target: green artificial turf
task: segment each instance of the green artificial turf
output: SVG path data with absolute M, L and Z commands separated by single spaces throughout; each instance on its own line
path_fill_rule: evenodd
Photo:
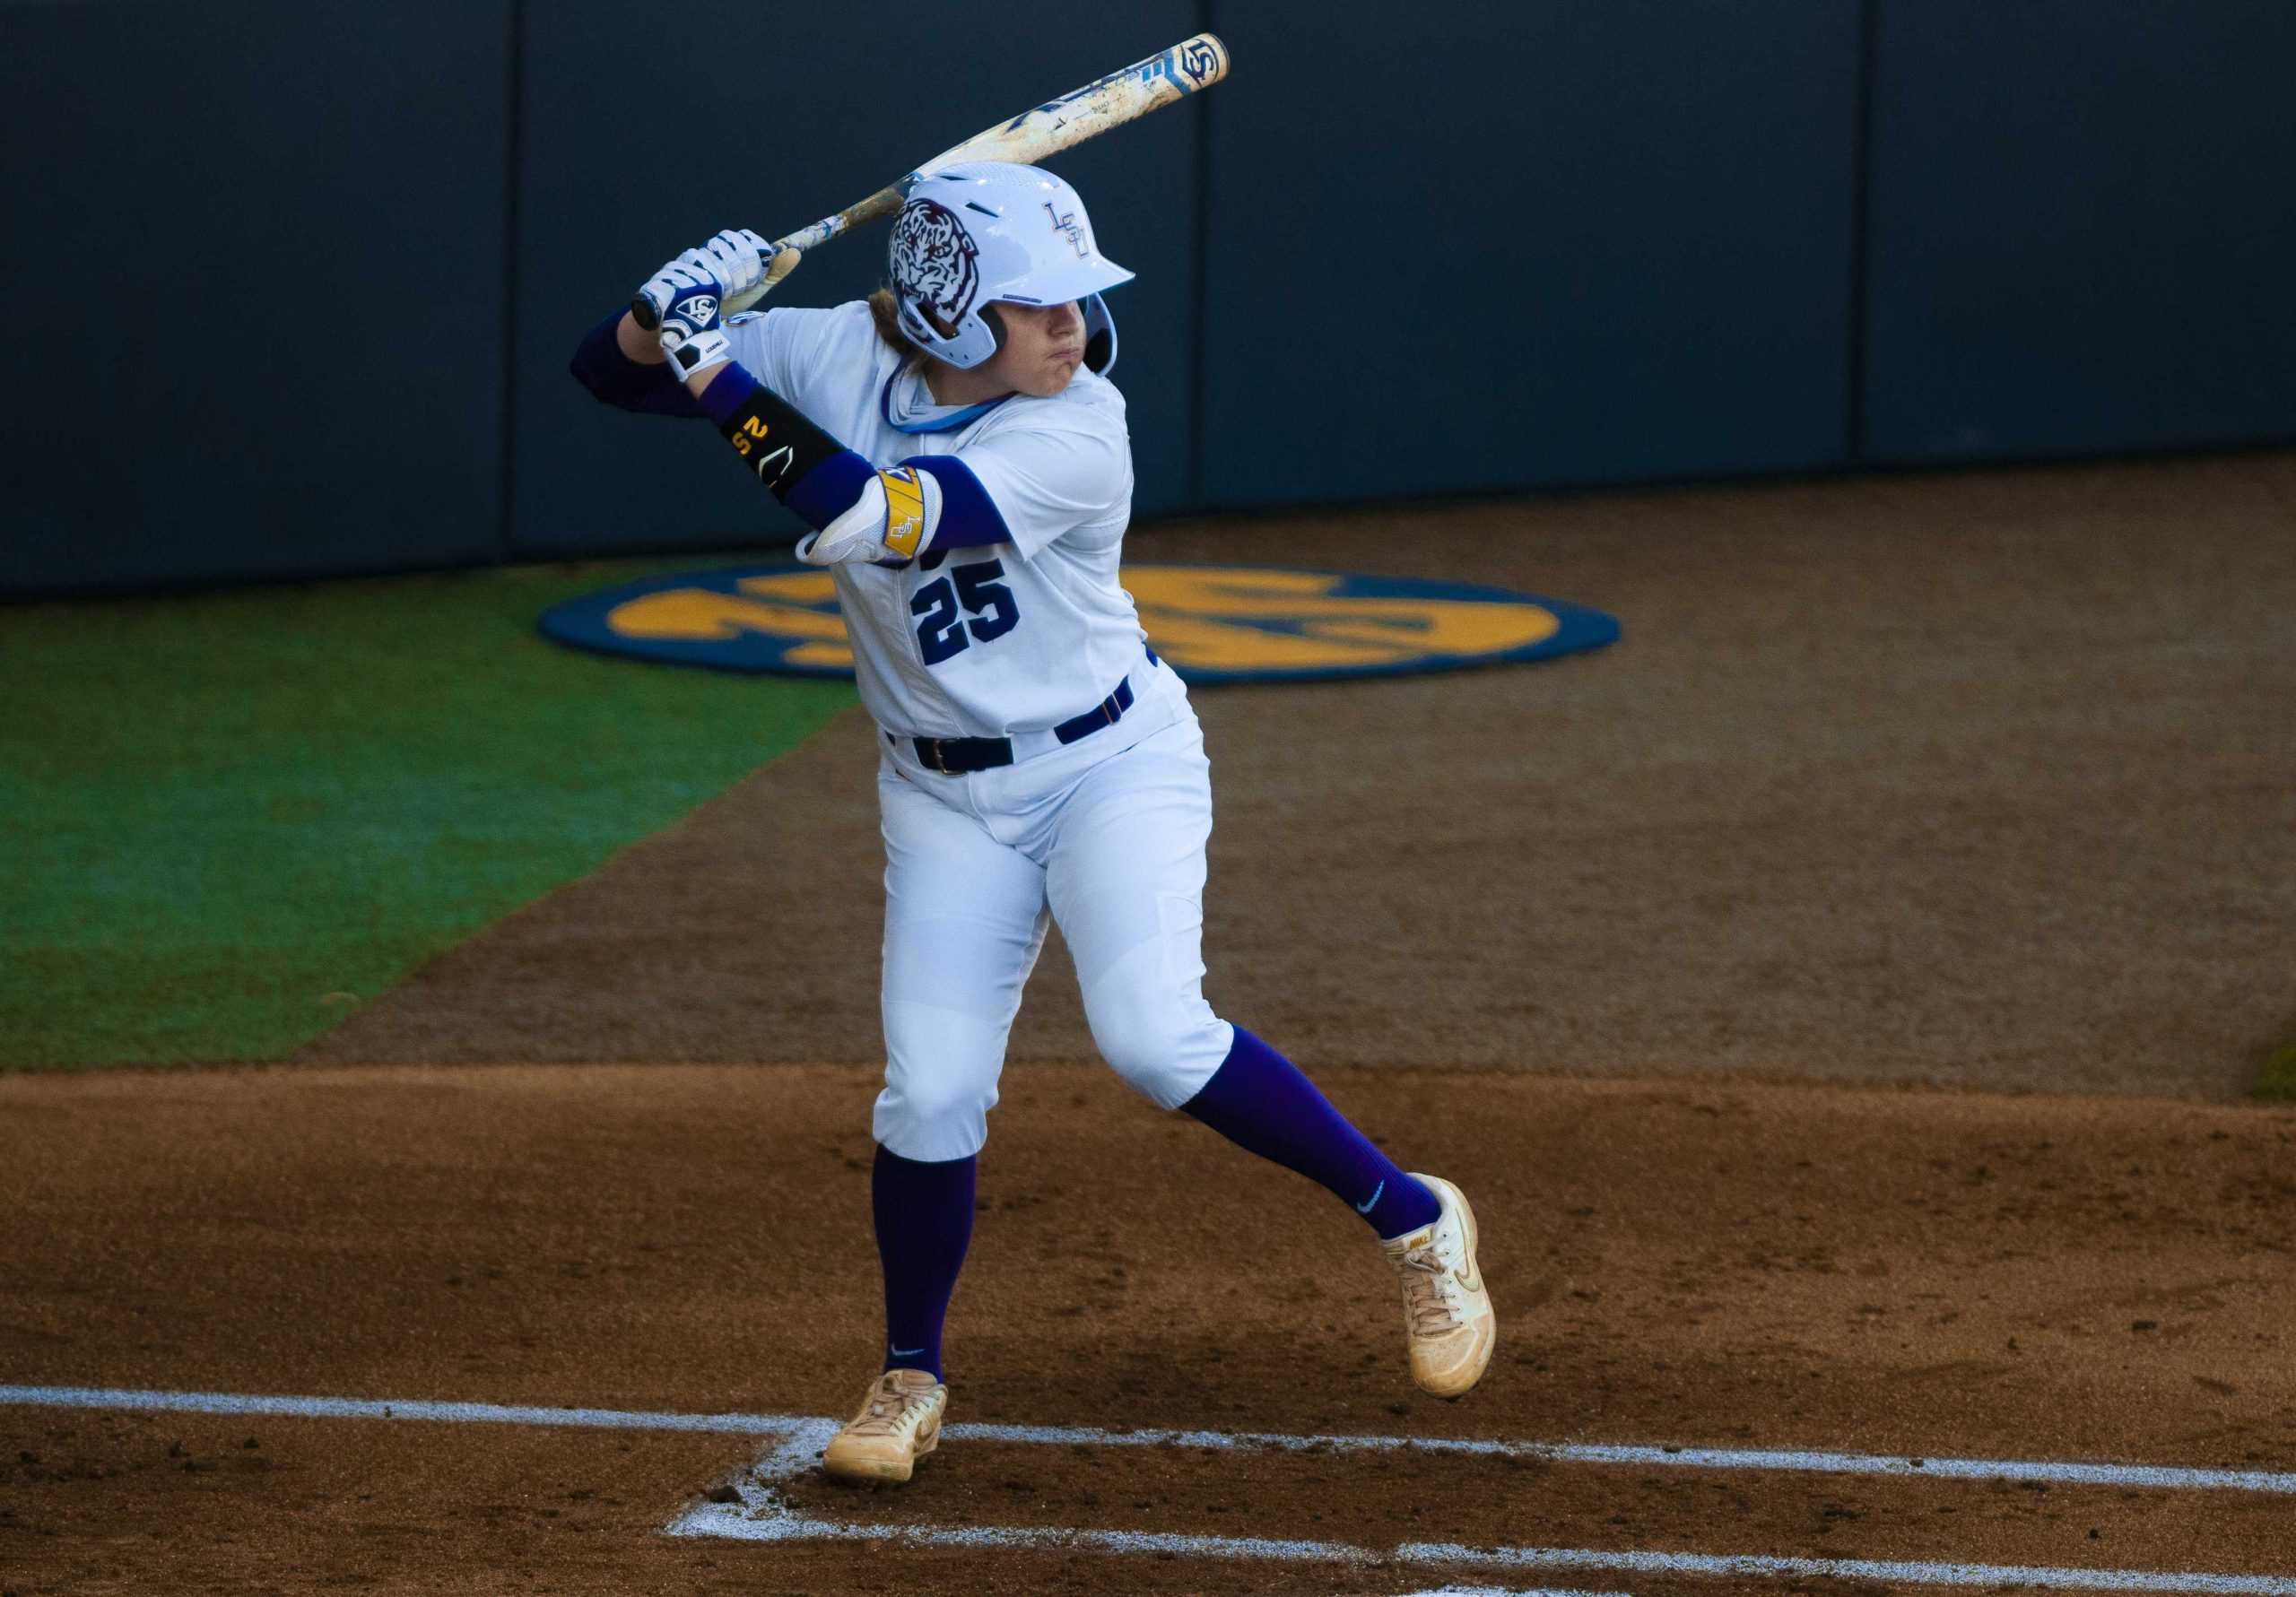
M 0 608 L 0 1069 L 265 1060 L 283 1057 L 442 950 L 656 831 L 802 740 L 853 698 L 849 686 L 649 666 L 572 653 L 539 638 L 535 618 L 555 601 L 664 568 L 624 562 Z

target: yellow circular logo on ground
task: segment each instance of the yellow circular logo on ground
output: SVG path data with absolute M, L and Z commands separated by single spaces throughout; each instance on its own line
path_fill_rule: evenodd
M 1549 657 L 1606 645 L 1620 636 L 1617 621 L 1606 614 L 1561 601 L 1479 585 L 1285 569 L 1143 564 L 1124 567 L 1123 583 L 1135 600 L 1150 646 L 1191 683 L 1320 680 L 1441 670 Z M 853 663 L 829 572 L 798 567 L 742 569 L 649 579 L 561 603 L 541 618 L 544 634 L 572 647 L 723 670 L 849 679 Z

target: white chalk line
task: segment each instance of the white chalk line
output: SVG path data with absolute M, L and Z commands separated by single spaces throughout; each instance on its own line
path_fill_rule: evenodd
M 1216 1450 L 1316 1452 L 1413 1452 L 1441 1455 L 1500 1457 L 1557 1463 L 2083 1485 L 2168 1490 L 2223 1490 L 2296 1496 L 2296 1472 L 2119 1463 L 1889 1455 L 1824 1451 L 1517 1442 L 1431 1436 L 1363 1436 L 1152 1429 L 1116 1431 L 1086 1427 L 960 1423 L 944 1428 L 951 1440 L 1035 1445 L 1174 1446 Z M 58 1386 L 0 1385 L 0 1406 L 42 1406 L 101 1410 L 512 1425 L 782 1436 L 819 1422 L 818 1417 L 731 1413 L 705 1414 L 425 1401 L 396 1401 Z
M 1351 1566 L 1405 1566 L 1687 1576 L 1775 1576 L 1840 1579 L 1948 1588 L 2015 1585 L 2060 1590 L 2296 1597 L 2296 1576 L 1994 1565 L 1908 1560 L 1780 1557 L 1412 1542 L 1384 1549 L 1335 1541 L 1047 1527 L 867 1525 L 819 1519 L 802 1514 L 784 1498 L 778 1484 L 809 1470 L 839 1426 L 837 1420 L 807 1420 L 731 1484 L 737 1501 L 699 1504 L 665 1527 L 665 1535 L 771 1543 L 807 1541 L 857 1541 L 983 1551 L 1054 1549 Z
M 796 1418 L 732 1413 L 693 1414 L 449 1402 L 378 1400 L 127 1389 L 0 1385 L 0 1406 L 43 1406 L 105 1410 L 397 1420 L 636 1430 L 660 1430 L 756 1436 L 782 1436 L 803 1421 Z
M 1598 1592 L 1582 1588 L 1508 1588 L 1483 1586 L 1474 1587 L 1447 1585 L 1400 1594 L 1400 1597 L 1631 1597 L 1631 1593 Z
M 896 1541 L 913 1545 L 1009 1549 L 1055 1548 L 1236 1559 L 1702 1575 L 1822 1576 L 1948 1587 L 2020 1584 L 2057 1589 L 2296 1597 L 2296 1576 L 1601 1550 L 1420 1542 L 1380 1549 L 1340 1542 L 1040 1527 L 882 1527 L 810 1519 L 788 1506 L 772 1484 L 809 1468 L 839 1424 L 835 1419 L 792 1415 L 700 1414 L 602 1409 L 56 1386 L 0 1385 L 0 1406 L 670 1431 L 779 1437 L 778 1445 L 735 1482 L 736 1503 L 699 1505 L 665 1528 L 667 1534 L 767 1541 L 819 1539 Z M 1842 1453 L 1502 1442 L 1453 1438 L 1329 1436 L 961 1424 L 944 1428 L 951 1439 L 1025 1445 L 1195 1447 L 1212 1451 L 1419 1452 L 1646 1467 L 1930 1477 L 1967 1480 L 2031 1480 L 2173 1489 L 2226 1489 L 2296 1496 L 2296 1473 L 2033 1461 L 1898 1457 Z

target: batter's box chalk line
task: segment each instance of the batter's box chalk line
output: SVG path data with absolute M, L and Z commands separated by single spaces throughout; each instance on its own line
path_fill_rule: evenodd
M 1631 1593 L 1597 1591 L 1582 1588 L 1526 1588 L 1447 1585 L 1400 1594 L 1400 1597 L 1631 1597 Z
M 1531 1588 L 1447 1585 L 1438 1588 L 1429 1588 L 1400 1594 L 1400 1597 L 1632 1597 L 1632 1593 L 1597 1591 L 1582 1588 Z
M 880 1527 L 811 1519 L 785 1500 L 777 1486 L 812 1468 L 839 1422 L 811 1416 L 680 1412 L 131 1389 L 0 1384 L 0 1406 L 698 1433 L 772 1438 L 773 1445 L 757 1464 L 730 1483 L 734 1501 L 699 1504 L 665 1527 L 665 1534 L 765 1542 L 840 1539 L 987 1549 L 1041 1548 L 1334 1565 L 1427 1567 L 1432 1570 L 1544 1574 L 1836 1577 L 1913 1587 L 1962 1588 L 2015 1584 L 2040 1590 L 2232 1594 L 2236 1597 L 2296 1597 L 2296 1575 L 2221 1574 L 1559 1549 L 1413 1542 L 1382 1549 L 1339 1542 L 1037 1527 Z M 967 1423 L 944 1427 L 948 1439 L 1006 1445 L 1184 1447 L 1211 1451 L 1384 1452 L 1517 1458 L 1558 1463 L 2100 1486 L 2131 1490 L 2228 1491 L 2296 1497 L 2296 1472 L 2069 1462 L 1904 1456 L 1835 1452 L 1544 1443 L 1432 1437 L 1148 1430 Z M 1437 1590 L 1542 1597 L 1518 1589 L 1452 1584 Z
M 1401 1594 L 1401 1597 L 1631 1597 L 1631 1593 L 1594 1591 L 1583 1588 L 1541 1588 L 1537 1589 L 1448 1585 L 1439 1588 L 1430 1588 Z
M 765 1543 L 805 1541 L 849 1541 L 978 1551 L 1057 1550 L 1385 1567 L 1395 1566 L 1551 1573 L 1840 1579 L 1944 1588 L 2021 1586 L 2043 1590 L 2242 1594 L 2246 1597 L 2296 1597 L 2296 1577 L 1853 1558 L 1825 1558 L 1411 1542 L 1382 1549 L 1337 1541 L 1054 1527 L 885 1526 L 812 1518 L 785 1499 L 780 1485 L 811 1471 L 839 1425 L 827 1419 L 804 1420 L 730 1483 L 731 1501 L 720 1491 L 665 1526 L 665 1535 Z M 1429 1442 L 1393 1437 L 1246 1436 L 1220 1432 L 1105 1433 L 1084 1428 L 972 1424 L 944 1427 L 945 1438 L 1027 1444 L 1143 1445 L 1167 1442 L 1217 1449 L 1336 1447 L 1344 1451 L 1509 1452 L 1509 1445 Z M 1562 1597 L 1561 1593 L 1450 1586 L 1441 1592 L 1526 1597 Z M 1674 1449 L 1658 1449 L 1668 1462 L 1686 1462 Z

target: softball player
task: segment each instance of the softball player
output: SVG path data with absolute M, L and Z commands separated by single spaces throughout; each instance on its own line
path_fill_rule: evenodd
M 1496 1321 L 1477 1265 L 1475 1217 L 1455 1185 L 1398 1169 L 1274 1048 L 1215 1015 L 1200 991 L 1202 901 L 1212 810 L 1204 739 L 1182 682 L 1148 647 L 1118 569 L 1134 482 L 1123 397 L 1107 379 L 1118 341 L 1102 294 L 1133 277 L 1099 252 L 1083 202 L 1068 184 L 1036 168 L 971 162 L 917 181 L 891 233 L 889 286 L 867 301 L 720 317 L 722 300 L 762 281 L 769 245 L 735 230 L 673 260 L 641 290 L 660 315 L 658 335 L 625 315 L 595 328 L 573 360 L 574 374 L 600 399 L 631 410 L 709 417 L 763 483 L 811 526 L 796 555 L 831 571 L 853 647 L 860 699 L 880 728 L 878 792 L 887 861 L 881 995 L 887 1075 L 874 1107 L 872 1202 L 887 1306 L 882 1376 L 823 1457 L 832 1476 L 901 1482 L 936 1445 L 945 1410 L 941 1328 L 973 1225 L 976 1163 L 1022 989 L 1054 920 L 1073 951 L 1093 1038 L 1107 1062 L 1143 1094 L 1326 1186 L 1371 1225 L 1401 1282 L 1411 1372 L 1425 1391 L 1457 1397 L 1475 1384 L 1492 1358 Z

